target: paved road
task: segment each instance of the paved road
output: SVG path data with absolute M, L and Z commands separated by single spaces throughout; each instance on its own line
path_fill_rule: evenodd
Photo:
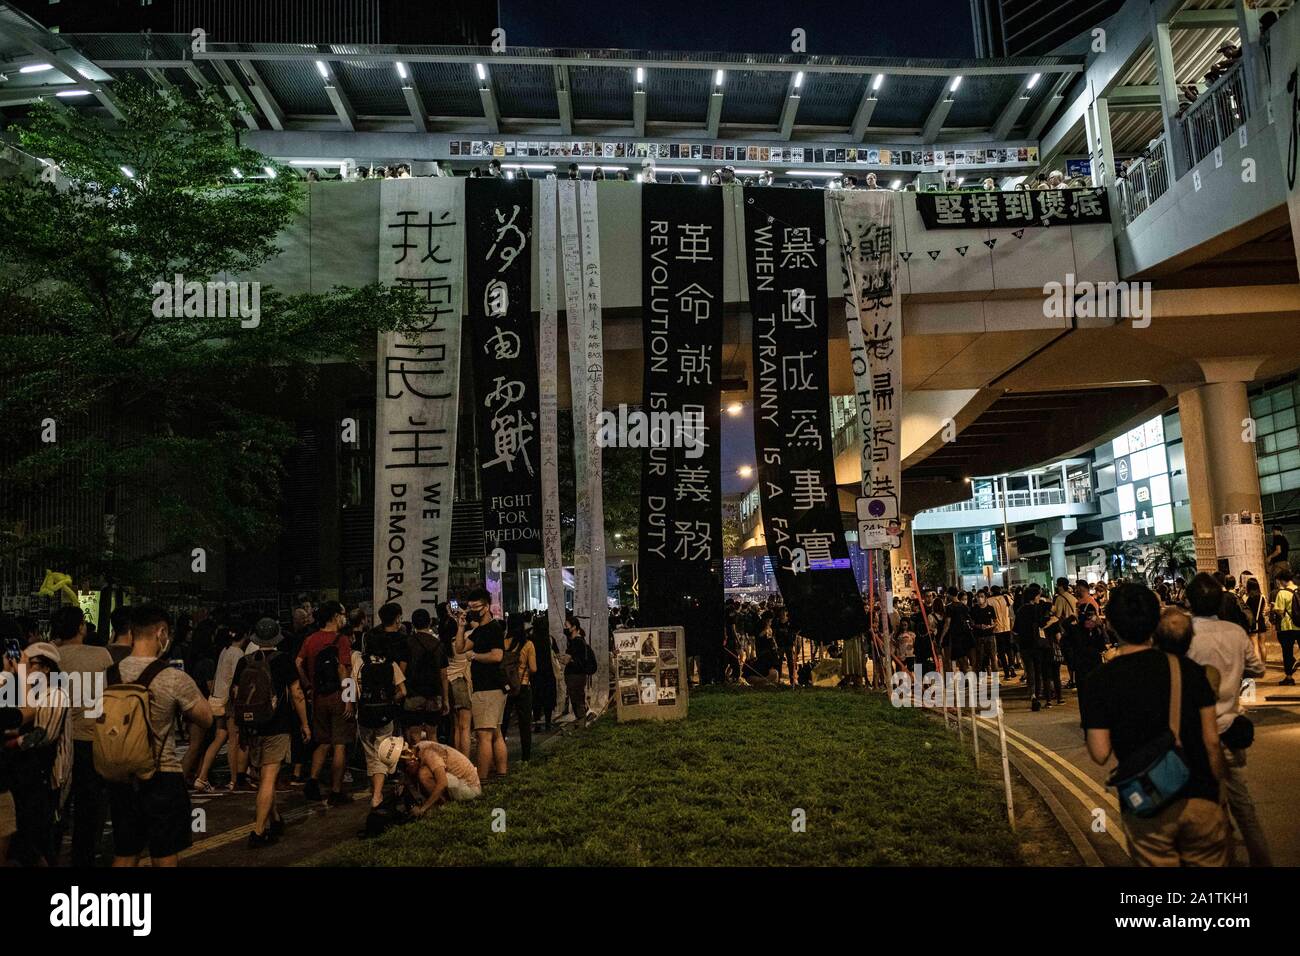
M 1033 713 L 1024 686 L 1014 682 L 1002 689 L 1009 746 L 1052 791 L 1104 865 L 1126 865 L 1128 861 L 1123 833 L 1114 818 L 1119 813 L 1114 791 L 1104 787 L 1109 768 L 1096 765 L 1086 753 L 1075 692 L 1066 690 L 1066 704 Z M 1248 772 L 1252 792 L 1277 865 L 1300 865 L 1300 823 L 1295 818 L 1294 803 L 1300 776 L 1295 757 L 1300 753 L 1300 688 L 1279 686 L 1281 667 L 1270 664 L 1269 672 L 1257 685 L 1255 702 L 1247 707 L 1256 728 L 1256 740 L 1249 752 Z M 1245 865 L 1245 853 L 1238 840 L 1236 862 Z M 984 742 L 995 741 L 994 723 L 983 722 L 991 732 Z

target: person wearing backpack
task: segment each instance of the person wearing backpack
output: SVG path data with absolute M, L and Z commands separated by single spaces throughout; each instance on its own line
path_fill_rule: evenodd
M 1115 656 L 1085 678 L 1079 696 L 1081 722 L 1089 755 L 1098 765 L 1106 765 L 1113 754 L 1118 762 L 1110 781 L 1120 793 L 1121 821 L 1136 866 L 1227 866 L 1229 854 L 1229 826 L 1220 799 L 1220 782 L 1226 775 L 1216 719 L 1216 696 L 1204 667 L 1189 658 L 1170 655 L 1152 645 L 1162 612 L 1157 596 L 1140 584 L 1122 584 L 1110 595 L 1106 617 L 1122 642 Z
M 503 717 L 501 731 L 504 738 L 508 733 L 511 712 L 515 713 L 519 726 L 521 760 L 527 761 L 531 758 L 533 694 L 532 681 L 537 671 L 537 659 L 533 642 L 529 638 L 522 619 L 517 614 L 510 619 L 505 638 L 503 668 L 507 686 L 508 701 Z
M 131 607 L 132 653 L 108 671 L 99 717 L 92 728 L 95 769 L 108 783 L 115 867 L 136 867 L 147 848 L 154 867 L 178 866 L 178 853 L 192 844 L 191 803 L 176 749 L 176 723 L 182 717 L 195 728 L 196 740 L 213 722 L 209 703 L 191 677 L 170 664 L 171 620 L 165 608 L 149 604 Z M 143 715 L 144 721 L 131 719 Z
M 450 689 L 449 684 L 447 650 L 441 639 L 432 631 L 432 617 L 427 609 L 417 608 L 411 615 L 412 632 L 407 639 L 407 694 L 403 702 L 402 724 L 405 731 L 415 731 L 418 739 L 436 739 L 439 720 L 449 713 Z
M 1285 565 L 1276 571 L 1276 581 L 1278 589 L 1273 604 L 1272 617 L 1277 629 L 1277 638 L 1282 650 L 1284 675 L 1279 684 L 1285 686 L 1295 686 L 1294 672 L 1296 668 L 1295 649 L 1297 638 L 1300 638 L 1300 606 L 1297 602 L 1298 591 L 1293 579 L 1292 572 Z
M 396 634 L 401 616 L 400 606 L 386 603 L 378 612 L 385 627 L 393 627 L 392 631 L 377 629 L 368 633 L 362 643 L 362 650 L 354 651 L 351 658 L 353 685 L 356 689 L 358 734 L 371 786 L 371 810 L 377 809 L 383 802 L 383 788 L 389 771 L 379 752 L 380 743 L 396 734 L 396 722 L 406 695 L 405 674 L 393 654 L 399 644 L 389 636 Z
M 476 740 L 476 763 L 481 780 L 486 781 L 493 771 L 501 775 L 507 774 L 507 750 L 500 728 L 507 697 L 506 685 L 501 665 L 504 658 L 504 633 L 501 623 L 491 616 L 489 592 L 480 586 L 467 595 L 466 606 L 457 612 L 457 631 L 454 646 L 457 653 L 468 653 L 470 664 L 472 724 Z
M 320 607 L 318 619 L 321 628 L 305 640 L 295 659 L 301 685 L 307 690 L 311 719 L 311 736 L 315 746 L 311 759 L 310 773 L 303 793 L 310 802 L 322 799 L 319 780 L 327 756 L 331 757 L 331 789 L 327 800 L 332 807 L 351 802 L 351 796 L 343 790 L 347 749 L 356 739 L 353 701 L 344 699 L 344 682 L 349 678 L 352 649 L 350 638 L 339 631 L 347 622 L 346 610 L 338 601 L 328 601 Z
M 295 733 L 305 742 L 311 739 L 305 699 L 293 657 L 277 649 L 284 637 L 277 620 L 265 616 L 255 623 L 251 651 L 237 661 L 227 706 L 239 728 L 239 747 L 246 750 L 249 765 L 258 776 L 254 824 L 248 840 L 249 849 L 265 847 L 275 842 L 284 831 L 284 825 L 276 804 L 276 787 L 281 766 L 291 759 L 291 739 Z

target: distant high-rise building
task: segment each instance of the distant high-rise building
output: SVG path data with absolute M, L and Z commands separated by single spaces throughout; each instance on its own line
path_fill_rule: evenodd
M 8 0 L 44 26 L 67 33 L 115 32 L 189 33 L 196 28 L 204 29 L 210 42 L 254 43 L 415 44 L 488 45 L 498 21 L 498 7 L 493 0 L 319 0 L 78 0 Z
M 1123 0 L 971 0 L 975 47 L 979 56 L 994 58 L 1044 55 L 1080 34 L 1086 32 L 1117 12 L 1125 4 Z

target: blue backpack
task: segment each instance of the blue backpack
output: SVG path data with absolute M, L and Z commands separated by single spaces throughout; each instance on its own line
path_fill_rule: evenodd
M 1154 816 L 1179 798 L 1190 780 L 1190 772 L 1183 757 L 1179 731 L 1181 716 L 1181 672 L 1178 658 L 1166 654 L 1170 668 L 1169 729 L 1130 755 L 1113 772 L 1108 783 L 1117 788 L 1121 811 L 1145 818 Z

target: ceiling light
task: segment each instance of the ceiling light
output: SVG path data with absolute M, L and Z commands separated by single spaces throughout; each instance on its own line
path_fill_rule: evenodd
M 62 98 L 71 98 L 91 95 L 91 91 L 85 90 L 67 90 L 56 93 L 56 96 Z
M 719 68 L 715 73 L 715 86 L 720 88 L 723 84 L 725 75 L 724 70 Z
M 953 77 L 952 81 L 949 87 L 949 92 L 955 92 L 959 87 L 963 78 L 960 74 Z
M 871 86 L 872 91 L 879 91 L 884 82 L 885 75 L 882 73 L 876 75 L 873 80 Z
M 637 85 L 643 84 L 645 75 L 643 67 L 637 67 L 636 70 L 635 77 Z
M 1032 90 L 1039 81 L 1041 77 L 1041 73 L 1034 73 L 1027 83 L 1027 89 Z
M 476 70 L 477 76 L 480 81 L 485 81 L 487 78 L 487 72 L 483 63 L 476 63 Z
M 804 77 L 804 71 L 800 71 L 795 74 L 793 82 L 794 89 L 797 89 L 801 87 Z
M 752 476 L 753 472 L 753 468 L 749 465 L 742 465 L 737 470 L 737 475 L 742 478 L 748 478 Z
M 786 171 L 785 175 L 797 177 L 832 178 L 838 178 L 846 174 L 839 171 L 813 170 L 794 170 L 792 171 Z
M 539 171 L 549 171 L 557 168 L 552 164 L 517 164 L 504 164 L 505 168 L 509 168 Z
M 401 62 L 396 62 L 395 67 L 401 79 L 408 79 L 408 73 L 405 65 Z
M 316 60 L 315 63 L 317 69 L 322 78 L 329 80 L 329 72 L 324 62 L 320 60 Z
M 733 173 L 738 176 L 754 176 L 767 175 L 769 171 L 758 169 L 742 169 L 738 168 L 733 170 Z
M 52 65 L 47 63 L 40 63 L 23 66 L 18 71 L 23 74 L 28 74 L 47 71 L 53 69 Z

